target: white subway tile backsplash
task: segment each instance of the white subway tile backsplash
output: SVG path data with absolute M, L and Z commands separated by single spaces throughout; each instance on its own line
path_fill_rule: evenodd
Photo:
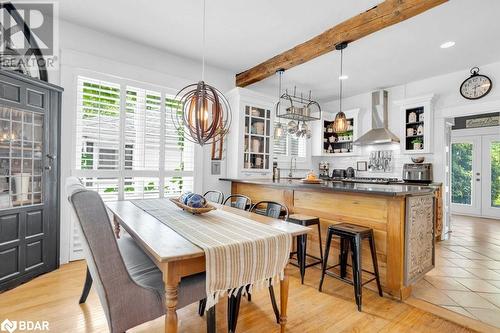
M 418 155 L 414 154 L 403 154 L 399 148 L 399 146 L 393 150 L 392 160 L 393 166 L 392 171 L 388 172 L 360 171 L 356 171 L 356 175 L 360 177 L 389 177 L 402 178 L 402 172 L 403 164 L 408 163 L 412 163 L 411 157 L 420 156 L 425 156 L 425 163 L 433 163 L 433 154 L 427 154 Z M 361 161 L 366 161 L 368 162 L 371 150 L 387 150 L 388 148 L 384 146 L 379 146 L 375 147 L 363 147 L 362 152 L 359 156 L 337 157 L 312 157 L 313 166 L 313 170 L 318 171 L 320 162 L 325 161 L 330 163 L 330 170 L 337 169 L 344 169 L 348 167 L 352 167 L 356 170 L 356 162 Z

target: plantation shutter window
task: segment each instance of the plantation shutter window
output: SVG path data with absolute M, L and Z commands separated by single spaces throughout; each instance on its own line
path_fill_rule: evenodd
M 301 158 L 306 158 L 306 150 L 307 138 L 298 138 L 294 135 L 285 133 L 279 138 L 273 138 L 273 153 L 275 157 L 280 158 L 294 157 Z M 274 126 L 276 126 L 278 122 L 274 122 Z
M 172 107 L 176 106 L 174 99 L 161 88 L 153 89 L 112 77 L 109 81 L 79 76 L 77 82 L 76 150 L 73 174 L 83 179 L 86 187 L 98 191 L 105 200 L 116 200 L 160 197 L 177 195 L 193 188 L 194 144 L 185 139 L 184 131 L 175 129 L 172 122 Z

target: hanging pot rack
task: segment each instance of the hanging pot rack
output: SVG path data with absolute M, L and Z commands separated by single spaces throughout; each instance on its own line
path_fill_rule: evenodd
M 276 104 L 275 111 L 276 117 L 293 120 L 298 122 L 315 121 L 321 119 L 321 108 L 318 102 L 312 100 L 312 94 L 310 90 L 309 93 L 308 98 L 304 98 L 302 93 L 297 97 L 296 87 L 295 85 L 293 95 L 290 95 L 287 90 L 282 94 Z M 282 68 L 276 72 L 280 75 L 280 87 L 281 85 L 281 77 L 284 71 Z

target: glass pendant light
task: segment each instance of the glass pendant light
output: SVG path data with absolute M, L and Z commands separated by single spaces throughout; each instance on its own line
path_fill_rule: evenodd
M 229 131 L 231 120 L 231 111 L 229 103 L 223 94 L 216 88 L 204 82 L 205 64 L 205 0 L 203 0 L 203 16 L 202 20 L 203 28 L 202 69 L 201 81 L 187 86 L 180 90 L 174 99 L 178 103 L 173 103 L 171 116 L 175 127 L 178 132 L 187 132 L 185 136 L 186 139 L 202 146 L 205 144 L 210 144 L 221 140 Z
M 341 58 L 340 62 L 339 91 L 339 111 L 336 115 L 333 125 L 333 131 L 336 133 L 342 133 L 347 131 L 348 125 L 345 113 L 342 110 L 342 104 L 343 82 L 343 50 L 347 47 L 348 43 L 343 41 L 335 46 L 336 50 L 340 50 L 341 53 L 340 58 Z
M 284 69 L 280 69 L 276 72 L 278 75 L 278 102 L 276 106 L 276 115 L 280 114 L 280 109 L 281 105 L 280 101 L 281 97 L 281 90 L 282 76 L 284 72 Z M 276 139 L 280 139 L 284 134 L 284 130 L 283 126 L 279 117 L 275 117 L 278 119 L 278 123 L 275 125 L 274 132 L 274 138 Z

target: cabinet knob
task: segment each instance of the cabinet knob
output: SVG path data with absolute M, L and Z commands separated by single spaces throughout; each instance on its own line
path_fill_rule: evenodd
M 48 171 L 49 171 L 53 168 L 49 165 L 48 165 L 43 168 Z
M 54 160 L 58 157 L 56 155 L 50 154 L 46 154 L 46 157 L 50 159 L 50 160 Z

